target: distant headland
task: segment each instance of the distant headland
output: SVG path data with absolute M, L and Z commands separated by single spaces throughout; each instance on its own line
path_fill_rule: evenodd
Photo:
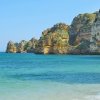
M 55 25 L 51 28 L 47 28 L 49 29 L 43 31 L 41 36 L 40 39 L 36 40 L 38 39 L 32 38 L 31 40 L 27 41 L 23 40 L 19 43 L 14 43 L 11 41 L 8 42 L 6 50 L 7 53 L 28 53 L 45 54 L 100 54 L 100 9 L 99 11 L 92 13 L 79 14 L 79 15 L 74 18 L 71 24 L 72 25 L 67 25 L 64 23 L 59 23 Z

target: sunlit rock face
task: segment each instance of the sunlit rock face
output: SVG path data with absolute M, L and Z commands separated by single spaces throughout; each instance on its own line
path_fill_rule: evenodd
M 90 13 L 86 13 L 84 14 L 80 14 L 74 18 L 70 27 L 69 32 L 70 33 L 69 36 L 69 44 L 75 47 L 71 47 L 74 48 L 69 52 L 76 54 L 74 53 L 81 54 L 88 54 L 90 51 L 90 46 L 91 32 L 92 27 L 94 23 L 96 17 L 96 13 L 88 14 Z
M 42 32 L 42 36 L 40 38 L 38 42 L 38 44 L 36 48 L 36 52 L 35 53 L 50 54 L 64 54 L 68 53 L 69 44 L 68 43 L 69 37 L 69 33 L 68 32 L 69 26 L 63 23 L 60 23 L 53 26 L 53 27 Z
M 11 41 L 9 41 L 7 45 L 7 47 L 6 52 L 9 53 L 16 53 L 17 51 L 16 45 Z
M 17 52 L 20 53 L 26 52 L 24 48 L 24 47 L 27 42 L 28 41 L 23 40 L 16 46 L 17 48 Z
M 70 27 L 70 39 L 69 43 L 72 45 L 76 45 L 76 44 L 81 42 L 81 40 L 90 40 L 91 34 L 91 29 L 93 24 L 95 20 L 96 14 L 94 13 L 92 14 L 86 13 L 84 14 L 80 14 L 74 18 Z
M 95 52 L 100 53 L 100 11 L 96 13 L 96 16 L 95 21 L 92 27 L 91 34 L 91 38 L 90 42 L 91 42 L 90 46 L 90 50 L 91 52 Z
M 25 50 L 29 53 L 34 53 L 35 51 L 36 46 L 38 42 L 38 40 L 34 38 L 32 38 L 32 39 L 28 41 L 24 48 L 25 48 Z
M 38 40 L 37 40 L 34 38 L 32 38 L 32 39 L 28 41 L 22 40 L 22 41 L 18 43 L 14 43 L 10 41 L 9 43 L 8 41 L 7 48 L 6 52 L 9 53 L 28 53 L 26 52 L 31 53 L 31 52 L 34 53 L 35 47 L 37 44 Z

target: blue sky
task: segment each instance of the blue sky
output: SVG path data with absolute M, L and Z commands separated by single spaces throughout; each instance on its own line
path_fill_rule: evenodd
M 100 0 L 0 0 L 0 51 L 4 51 L 6 49 L 6 45 L 9 40 L 11 40 L 15 42 L 19 42 L 19 41 L 24 39 L 27 40 L 31 39 L 33 37 L 39 38 L 41 34 L 42 31 L 47 28 L 52 26 L 57 23 L 62 22 L 66 23 L 67 24 L 71 24 L 73 18 L 79 14 L 80 13 L 91 12 L 89 13 L 97 11 L 100 7 Z

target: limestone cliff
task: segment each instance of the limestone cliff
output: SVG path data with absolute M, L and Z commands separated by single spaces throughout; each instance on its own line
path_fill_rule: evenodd
M 9 53 L 16 53 L 17 51 L 16 45 L 11 41 L 9 41 L 7 45 L 7 47 L 6 52 Z
M 21 53 L 30 52 L 34 52 L 35 47 L 38 41 L 36 39 L 32 38 L 32 39 L 28 41 L 22 40 L 22 41 L 18 43 L 14 43 L 10 41 L 9 43 L 8 41 L 7 48 L 6 52 L 9 53 Z
M 42 34 L 39 40 L 37 40 L 33 38 L 31 40 L 27 41 L 23 40 L 19 43 L 14 43 L 10 41 L 7 46 L 7 48 L 6 52 L 15 53 L 17 52 L 18 53 L 26 52 L 31 53 L 29 52 L 40 54 L 89 54 L 100 53 L 100 11 L 98 11 L 94 13 L 90 13 L 80 14 L 74 18 L 71 25 L 69 26 L 63 23 L 59 23 L 50 28 L 49 28 L 42 32 Z
M 72 45 L 75 45 L 79 43 L 83 40 L 90 40 L 91 34 L 91 29 L 95 20 L 96 16 L 96 14 L 94 13 L 90 14 L 86 13 L 84 14 L 80 14 L 76 17 L 74 18 L 70 27 L 70 39 L 69 43 Z
M 35 51 L 37 51 L 35 53 L 51 54 L 64 54 L 68 53 L 68 51 L 69 43 L 68 45 L 69 36 L 68 32 L 69 26 L 63 23 L 60 23 L 53 26 L 53 27 L 42 32 L 42 36 L 40 38 L 38 42 L 38 44 Z
M 90 47 L 90 51 L 93 53 L 100 53 L 100 11 L 96 13 L 96 18 L 94 23 L 92 27 L 91 34 L 91 38 L 90 43 L 91 41 Z
M 92 14 L 87 13 L 83 14 L 79 14 L 78 16 L 74 18 L 70 27 L 69 31 L 70 35 L 69 34 L 70 39 L 69 40 L 69 44 L 74 46 L 76 47 L 71 50 L 70 49 L 70 53 L 74 53 L 75 55 L 75 53 L 82 54 L 89 54 L 90 52 L 90 46 L 91 32 L 92 28 L 96 18 L 96 12 L 94 13 L 90 13 Z

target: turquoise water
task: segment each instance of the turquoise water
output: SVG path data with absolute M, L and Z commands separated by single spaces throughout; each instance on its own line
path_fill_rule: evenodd
M 87 55 L 88 56 L 76 55 L 45 55 L 25 54 L 14 54 L 0 53 L 0 100 L 100 100 L 100 56 L 96 55 L 91 56 Z

